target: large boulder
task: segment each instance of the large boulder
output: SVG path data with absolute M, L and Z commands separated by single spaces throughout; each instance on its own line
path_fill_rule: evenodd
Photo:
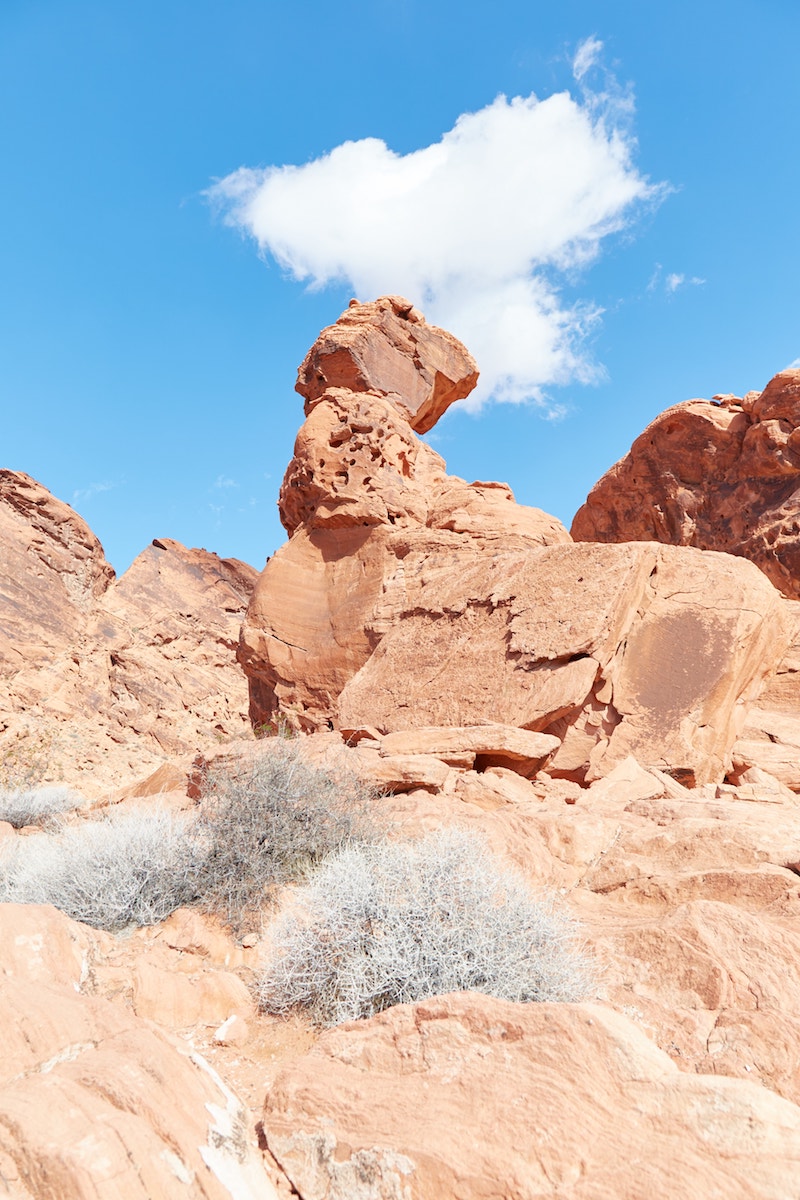
M 792 630 L 791 642 L 775 672 L 769 679 L 758 700 L 747 712 L 743 729 L 733 748 L 734 768 L 738 777 L 747 780 L 753 768 L 764 770 L 794 792 L 800 792 L 800 677 L 800 602 L 786 600 L 785 605 Z
M 563 741 L 548 770 L 583 781 L 601 776 L 631 754 L 691 785 L 721 779 L 731 765 L 731 748 L 766 674 L 776 665 L 788 637 L 782 599 L 753 566 L 724 555 L 641 544 L 602 546 L 569 544 L 475 558 L 456 569 L 432 556 L 409 554 L 404 561 L 402 605 L 387 589 L 388 601 L 398 615 L 360 671 L 350 681 L 339 696 L 338 715 L 344 729 L 370 725 L 389 731 L 447 725 L 469 725 L 488 719 L 559 735 Z
M 617 542 L 643 540 L 729 552 L 752 560 L 785 595 L 800 600 L 800 368 L 776 374 L 762 393 L 750 392 L 742 398 L 729 395 L 681 403 L 660 414 L 634 442 L 629 452 L 600 479 L 575 517 L 571 532 L 576 541 Z

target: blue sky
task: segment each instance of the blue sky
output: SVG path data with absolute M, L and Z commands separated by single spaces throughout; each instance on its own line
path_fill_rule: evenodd
M 485 380 L 516 400 L 451 412 L 432 435 L 452 474 L 509 481 L 519 499 L 569 520 L 593 483 L 656 414 L 679 399 L 759 388 L 799 356 L 800 75 L 794 65 L 800 22 L 797 0 L 539 3 L 408 0 L 280 5 L 246 0 L 1 0 L 0 7 L 1 216 L 0 383 L 5 465 L 35 476 L 87 518 L 119 571 L 154 537 L 172 537 L 261 565 L 283 539 L 274 502 L 303 411 L 293 387 L 297 367 L 313 338 L 364 288 L 426 291 L 409 297 L 435 316 L 462 323 L 481 343 Z M 242 167 L 249 209 L 236 208 L 229 180 Z

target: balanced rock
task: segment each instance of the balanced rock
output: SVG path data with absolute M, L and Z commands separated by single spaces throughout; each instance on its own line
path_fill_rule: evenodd
M 539 510 L 517 506 L 507 485 L 474 483 L 447 475 L 444 460 L 416 434 L 430 427 L 449 403 L 470 393 L 478 377 L 473 360 L 452 335 L 427 324 L 410 303 L 390 296 L 369 304 L 351 306 L 334 326 L 323 333 L 300 368 L 298 388 L 306 397 L 307 420 L 301 429 L 279 496 L 281 518 L 291 540 L 271 558 L 257 585 L 242 629 L 239 657 L 250 681 L 251 718 L 258 725 L 280 710 L 302 729 L 323 728 L 336 718 L 337 695 L 369 657 L 381 635 L 373 620 L 389 580 L 401 573 L 410 548 L 425 547 L 453 568 L 465 550 L 479 556 L 499 547 L 528 548 L 570 540 L 562 524 Z M 383 626 L 390 626 L 394 617 L 383 602 Z
M 478 371 L 475 362 L 460 342 L 445 331 L 428 325 L 420 312 L 401 296 L 384 296 L 374 302 L 361 304 L 354 300 L 337 322 L 322 332 L 299 369 L 296 390 L 306 398 L 306 415 L 331 388 L 339 387 L 355 392 L 371 392 L 385 396 L 401 411 L 416 432 L 428 432 L 453 402 L 468 395 L 477 383 Z
M 571 532 L 576 541 L 615 542 L 645 540 L 728 552 L 751 559 L 786 596 L 800 600 L 800 538 L 797 516 L 800 505 L 800 368 L 776 374 L 762 393 L 750 392 L 742 398 L 727 396 L 710 401 L 694 399 L 670 408 L 656 418 L 633 444 L 628 454 L 600 478 L 574 519 Z

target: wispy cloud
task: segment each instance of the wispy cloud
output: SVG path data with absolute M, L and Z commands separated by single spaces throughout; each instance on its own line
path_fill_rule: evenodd
M 634 166 L 635 140 L 630 127 L 632 96 L 605 71 L 599 91 L 587 88 L 587 76 L 601 64 L 602 43 L 593 36 L 579 45 L 572 64 L 578 96 L 563 92 L 545 98 L 501 96 L 479 112 L 463 114 L 439 142 L 403 156 L 375 137 L 346 143 L 302 166 L 244 167 L 215 184 L 207 194 L 221 208 L 227 222 L 255 238 L 263 256 L 270 256 L 293 278 L 316 288 L 347 281 L 362 300 L 387 292 L 403 293 L 425 310 L 427 317 L 458 334 L 475 354 L 483 375 L 471 402 L 474 408 L 491 395 L 501 400 L 543 402 L 547 385 L 594 380 L 600 373 L 587 347 L 587 336 L 596 326 L 602 311 L 590 301 L 567 303 L 561 287 L 599 256 L 604 239 L 632 225 L 641 206 L 659 201 L 666 189 L 648 182 Z
M 79 503 L 88 501 L 98 494 L 109 491 L 119 485 L 114 482 L 95 482 L 88 485 L 84 488 L 80 488 L 73 491 L 72 498 L 72 503 Z
M 657 291 L 663 286 L 664 291 L 670 296 L 680 289 L 687 287 L 700 286 L 704 285 L 707 281 L 699 276 L 688 276 L 684 273 L 671 272 L 664 275 L 662 265 L 657 262 L 646 289 L 651 292 Z
M 221 490 L 224 489 L 236 488 L 240 485 L 236 481 L 222 474 L 219 474 L 213 484 L 213 488 Z
M 687 277 L 684 273 L 671 273 L 666 276 L 665 283 L 665 288 L 668 294 L 673 294 L 680 288 L 687 286 L 700 286 L 705 284 L 706 280 L 696 276 Z
M 592 68 L 597 65 L 601 58 L 603 51 L 603 42 L 593 35 L 581 41 L 573 58 L 572 67 L 575 80 L 580 83 Z
M 800 356 L 788 364 L 788 366 L 783 369 L 787 370 L 800 369 Z

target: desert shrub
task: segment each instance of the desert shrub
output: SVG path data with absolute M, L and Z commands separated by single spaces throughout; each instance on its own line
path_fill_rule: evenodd
M 55 816 L 65 813 L 78 807 L 85 802 L 81 796 L 65 786 L 43 786 L 35 788 L 0 788 L 0 821 L 8 822 L 16 828 L 42 823 Z
M 457 830 L 444 830 L 409 845 L 385 842 L 346 847 L 328 859 L 296 893 L 291 908 L 270 927 L 271 952 L 258 989 L 263 1009 L 278 1014 L 301 1006 L 322 1026 L 369 1016 L 390 1006 L 453 991 L 472 990 L 518 1002 L 576 1000 L 587 994 L 592 979 L 587 960 L 576 945 L 574 927 L 548 900 L 537 899 L 521 876 L 496 861 L 478 838 Z
M 140 809 L 82 822 L 53 833 L 6 839 L 0 846 L 0 901 L 33 904 L 52 904 L 75 919 L 106 930 L 118 930 L 132 924 L 145 925 L 161 921 L 176 908 L 195 899 L 202 854 L 189 819 L 162 810 Z
M 299 742 L 276 737 L 259 754 L 224 764 L 206 775 L 197 829 L 206 851 L 200 885 L 204 906 L 222 915 L 237 931 L 272 898 L 276 886 L 297 878 L 330 853 L 352 841 L 363 841 L 375 836 L 374 791 L 348 773 L 314 764 L 305 757 Z

